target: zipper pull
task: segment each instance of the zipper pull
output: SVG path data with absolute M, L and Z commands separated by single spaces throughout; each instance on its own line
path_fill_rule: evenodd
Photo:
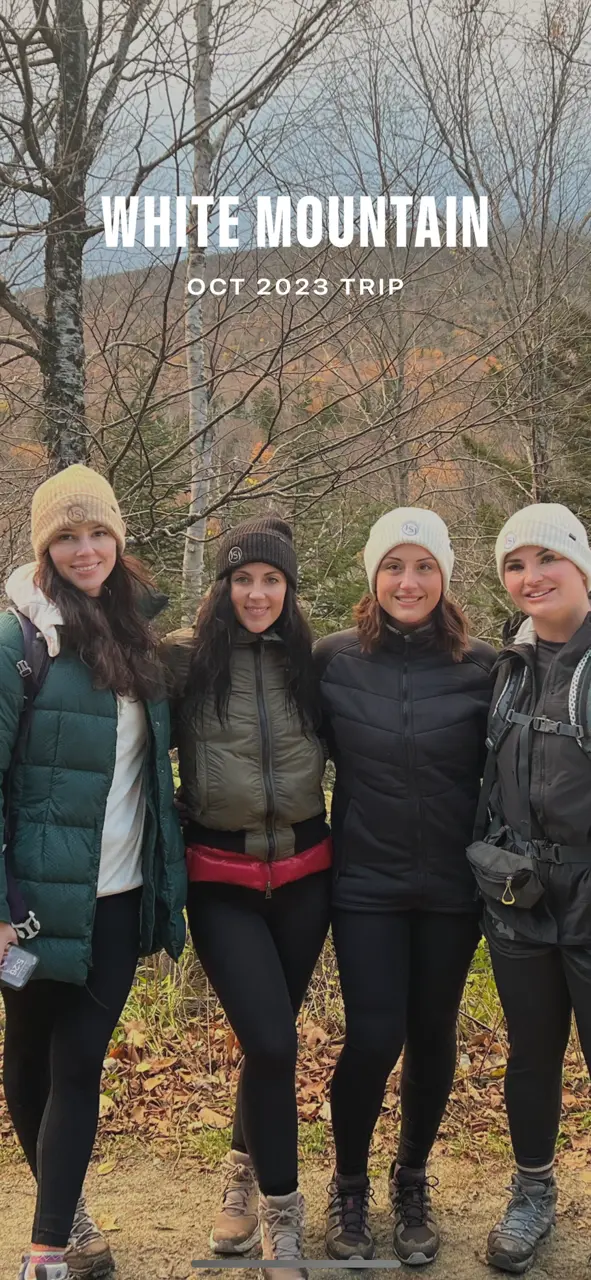
M 272 892 L 271 883 L 268 879 L 265 894 L 265 899 L 269 900 L 272 896 Z
M 512 888 L 511 887 L 512 877 L 511 875 L 507 877 L 505 887 L 501 901 L 505 905 L 514 905 L 516 900 L 513 894 Z M 510 894 L 510 897 L 506 896 Z

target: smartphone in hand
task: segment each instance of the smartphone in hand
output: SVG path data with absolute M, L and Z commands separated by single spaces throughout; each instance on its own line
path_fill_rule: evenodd
M 7 947 L 3 961 L 0 967 L 0 983 L 18 990 L 22 989 L 27 983 L 38 963 L 38 958 L 20 946 L 11 944 Z

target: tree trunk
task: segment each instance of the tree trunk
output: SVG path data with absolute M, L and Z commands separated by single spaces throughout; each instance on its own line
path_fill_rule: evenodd
M 185 328 L 187 344 L 187 368 L 189 387 L 189 416 L 190 462 L 191 470 L 189 520 L 185 540 L 182 577 L 182 619 L 184 625 L 190 625 L 194 619 L 202 586 L 206 521 L 199 515 L 205 508 L 211 488 L 214 433 L 208 426 L 209 396 L 205 381 L 205 355 L 203 335 L 203 311 L 201 298 L 192 298 L 187 294 L 188 301 Z M 195 15 L 197 35 L 197 52 L 194 83 L 194 107 L 196 124 L 210 115 L 212 69 L 210 44 L 211 0 L 197 0 Z M 211 171 L 211 148 L 209 131 L 205 131 L 195 145 L 193 190 L 196 195 L 208 195 Z M 188 236 L 187 280 L 205 275 L 205 252 L 198 244 L 196 223 L 191 220 Z
M 86 80 L 88 55 L 88 39 L 83 10 L 83 0 L 56 0 L 56 28 L 60 41 L 60 84 L 53 165 L 55 175 L 45 258 L 45 307 L 46 329 L 43 350 L 44 386 L 44 434 L 52 470 L 57 471 L 75 462 L 86 462 L 88 455 L 88 437 L 85 419 L 84 386 L 85 382 L 82 271 L 85 221 L 85 171 L 82 148 L 87 118 Z

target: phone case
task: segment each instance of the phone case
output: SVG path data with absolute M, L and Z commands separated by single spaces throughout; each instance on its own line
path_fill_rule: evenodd
M 0 968 L 0 983 L 16 989 L 22 989 L 27 983 L 38 963 L 38 958 L 25 950 L 21 946 L 10 945 L 5 954 L 4 960 Z

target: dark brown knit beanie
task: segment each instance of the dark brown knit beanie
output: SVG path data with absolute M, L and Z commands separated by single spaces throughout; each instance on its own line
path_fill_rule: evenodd
M 246 564 L 256 562 L 268 563 L 281 570 L 293 588 L 297 590 L 297 562 L 291 527 L 277 515 L 246 521 L 236 526 L 225 534 L 220 541 L 216 564 L 216 578 L 220 579 Z

